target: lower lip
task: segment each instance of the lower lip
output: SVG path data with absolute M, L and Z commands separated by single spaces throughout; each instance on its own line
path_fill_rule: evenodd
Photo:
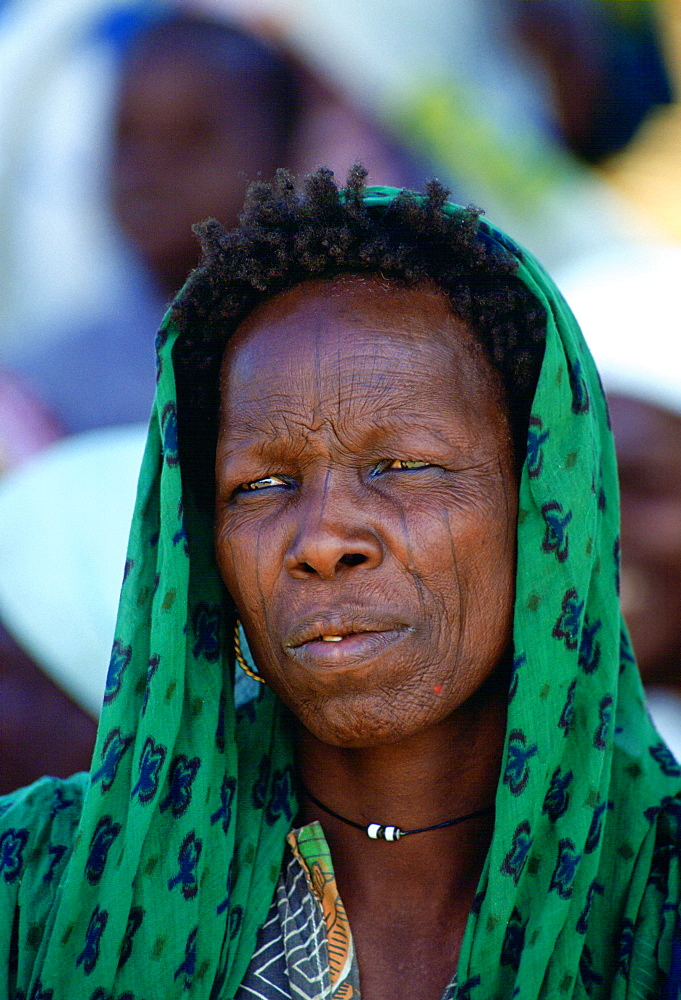
M 354 633 L 344 637 L 339 641 L 312 640 L 297 647 L 291 647 L 287 649 L 288 654 L 300 664 L 309 668 L 322 670 L 337 667 L 349 667 L 366 663 L 377 657 L 409 635 L 412 630 L 405 628 L 381 631 Z

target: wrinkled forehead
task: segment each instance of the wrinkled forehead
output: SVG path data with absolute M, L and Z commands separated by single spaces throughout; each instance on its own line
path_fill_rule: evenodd
M 278 295 L 258 307 L 239 325 L 224 355 L 222 372 L 223 392 L 240 394 L 250 386 L 314 380 L 321 389 L 326 382 L 331 392 L 340 381 L 359 387 L 409 392 L 425 379 L 455 379 L 465 384 L 498 389 L 499 380 L 472 330 L 455 315 L 445 294 L 428 282 L 411 287 L 373 276 L 344 276 L 330 280 L 305 282 Z
M 499 380 L 470 330 L 453 314 L 445 295 L 430 288 L 411 288 L 375 279 L 342 279 L 332 282 L 309 282 L 281 295 L 262 306 L 241 325 L 223 361 L 221 396 L 221 438 L 223 447 L 234 448 L 245 442 L 272 443 L 275 439 L 302 442 L 318 431 L 351 451 L 358 454 L 369 440 L 428 434 L 469 449 L 484 439 L 489 450 L 511 448 L 508 414 Z

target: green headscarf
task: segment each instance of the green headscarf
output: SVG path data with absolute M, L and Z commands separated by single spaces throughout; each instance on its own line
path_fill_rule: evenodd
M 268 689 L 237 711 L 234 704 L 231 623 L 225 621 L 222 587 L 213 557 L 212 524 L 181 491 L 173 349 L 178 332 L 167 317 L 158 343 L 159 382 L 140 479 L 101 723 L 90 777 L 43 781 L 0 801 L 0 921 L 1 1000 L 136 1000 L 234 997 L 253 952 L 257 930 L 267 914 L 296 806 L 292 750 L 281 706 Z M 618 604 L 618 508 L 615 463 L 605 403 L 591 359 L 569 309 L 541 267 L 499 231 L 482 222 L 480 236 L 519 257 L 518 275 L 547 309 L 546 351 L 533 407 L 519 499 L 517 591 L 514 630 L 515 659 L 493 838 L 465 935 L 458 968 L 459 998 L 652 998 L 660 995 L 659 970 L 669 969 L 681 889 L 679 869 L 681 771 L 650 724 Z M 396 197 L 390 189 L 368 189 L 365 203 L 378 212 Z

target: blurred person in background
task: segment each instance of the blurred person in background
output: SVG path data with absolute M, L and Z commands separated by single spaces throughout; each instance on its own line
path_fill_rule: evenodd
M 649 709 L 658 728 L 677 757 L 681 761 L 681 329 L 678 318 L 678 286 L 681 273 L 681 246 L 658 246 L 634 251 L 602 254 L 565 272 L 558 280 L 573 308 L 598 365 L 607 391 L 618 461 L 621 499 L 621 605 L 647 692 Z
M 679 180 L 681 157 L 681 106 L 678 95 L 681 84 L 681 0 L 637 0 L 596 4 L 583 0 L 535 0 L 531 5 L 521 0 L 507 0 L 513 13 L 514 33 L 545 73 L 554 108 L 553 121 L 559 139 L 583 161 L 596 165 L 599 175 L 619 198 L 622 212 L 636 222 L 645 238 L 681 241 L 681 198 Z
M 624 149 L 600 165 L 600 172 L 612 189 L 642 225 L 646 226 L 657 240 L 681 241 L 681 0 L 657 0 L 653 7 L 658 17 L 659 35 L 673 92 L 673 102 L 650 110 L 631 141 Z
M 70 433 L 97 427 L 147 420 L 153 394 L 153 337 L 165 304 L 198 261 L 198 247 L 191 225 L 211 215 L 232 226 L 248 182 L 259 175 L 267 177 L 289 160 L 289 144 L 299 111 L 296 75 L 283 57 L 233 24 L 180 12 L 150 20 L 133 38 L 123 60 L 114 117 L 110 172 L 110 192 L 114 216 L 138 261 L 137 287 L 127 300 L 103 305 L 99 320 L 82 327 L 58 330 L 56 339 L 24 337 L 5 360 L 24 377 Z
M 586 164 L 597 164 L 622 149 L 629 142 L 647 113 L 672 101 L 672 93 L 660 43 L 655 6 L 647 0 L 618 0 L 605 4 L 595 4 L 589 0 L 504 0 L 510 15 L 513 36 L 527 53 L 544 79 L 548 112 L 547 126 L 559 141 Z
M 119 299 L 103 302 L 97 316 L 50 331 L 48 336 L 23 337 L 5 350 L 5 361 L 28 381 L 69 433 L 147 419 L 153 392 L 153 372 L 149 367 L 155 331 L 166 304 L 198 261 L 198 245 L 191 226 L 211 216 L 232 227 L 248 183 L 255 177 L 270 178 L 278 166 L 291 166 L 300 176 L 319 161 L 344 174 L 359 155 L 372 164 L 372 178 L 387 183 L 420 183 L 404 153 L 394 148 L 378 126 L 341 98 L 317 73 L 232 21 L 168 7 L 131 28 L 122 61 L 115 102 L 107 188 L 113 217 L 135 264 Z
M 259 176 L 270 177 L 279 166 L 290 162 L 292 139 L 300 113 L 299 86 L 292 63 L 234 24 L 183 12 L 162 18 L 139 33 L 124 61 L 115 115 L 111 173 L 112 201 L 116 220 L 167 297 L 175 293 L 198 262 L 200 248 L 191 228 L 196 222 L 213 216 L 235 225 L 248 182 Z
M 483 205 L 529 248 L 556 269 L 597 250 L 605 239 L 620 246 L 640 239 L 640 231 L 601 176 L 573 153 L 558 136 L 554 98 L 548 86 L 548 77 L 528 54 L 514 29 L 515 4 L 506 0 L 483 4 L 444 3 L 439 0 L 416 7 L 404 0 L 391 4 L 384 0 L 368 5 L 358 0 L 348 0 L 352 11 L 327 11 L 327 37 L 345 31 L 345 40 L 360 22 L 364 31 L 363 60 L 355 59 L 345 72 L 364 82 L 371 100 L 413 148 L 432 161 L 438 175 L 450 184 L 459 200 Z M 571 84 L 579 91 L 584 84 L 578 64 L 572 66 Z M 369 38 L 380 53 L 380 58 L 369 59 Z

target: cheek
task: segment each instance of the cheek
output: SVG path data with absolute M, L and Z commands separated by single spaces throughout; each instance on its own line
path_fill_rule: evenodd
M 260 577 L 260 569 L 258 559 L 258 538 L 240 530 L 234 530 L 223 524 L 216 531 L 215 541 L 216 559 L 223 581 L 242 617 L 248 613 L 258 609 L 262 603 Z
M 223 581 L 236 606 L 240 618 L 249 635 L 252 652 L 256 653 L 255 644 L 267 658 L 272 629 L 276 629 L 277 608 L 279 604 L 276 599 L 280 582 L 285 546 L 285 533 L 282 526 L 248 516 L 234 518 L 230 516 L 217 528 L 215 538 L 216 558 Z
M 516 568 L 516 523 L 514 515 L 511 521 L 505 518 L 492 525 L 489 531 L 481 541 L 481 562 L 482 570 L 481 593 L 488 596 L 482 607 L 482 612 L 486 613 L 486 603 L 490 621 L 492 621 L 491 609 L 495 606 L 497 627 L 502 627 L 511 634 L 515 598 Z
M 478 516 L 445 510 L 437 520 L 432 519 L 427 527 L 419 533 L 418 539 L 412 537 L 410 549 L 423 584 L 434 593 L 440 594 L 442 603 L 449 606 L 451 615 L 459 620 L 462 612 L 487 615 L 491 607 L 505 609 L 513 603 L 515 576 L 515 542 L 514 519 L 509 523 L 509 509 L 506 505 L 498 512 L 481 511 Z

